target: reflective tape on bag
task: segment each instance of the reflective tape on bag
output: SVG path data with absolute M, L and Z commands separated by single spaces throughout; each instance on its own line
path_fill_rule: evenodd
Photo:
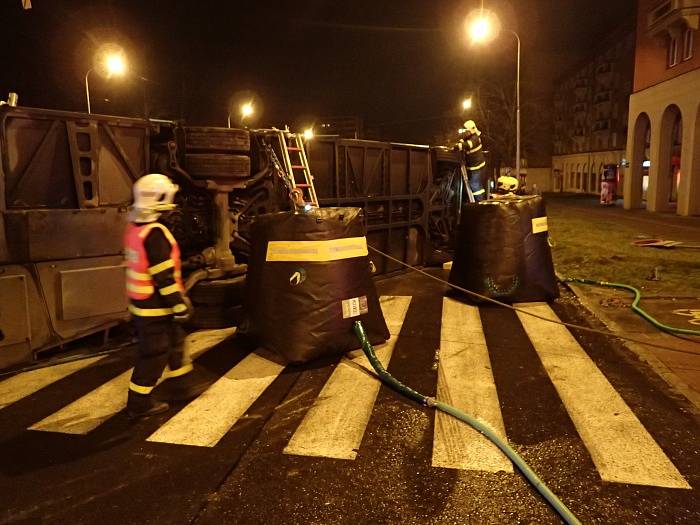
M 543 232 L 548 231 L 548 224 L 547 217 L 546 216 L 542 217 L 532 218 L 532 233 L 535 234 Z
M 364 256 L 368 255 L 367 245 L 365 236 L 321 241 L 268 241 L 266 261 L 281 262 L 324 262 Z

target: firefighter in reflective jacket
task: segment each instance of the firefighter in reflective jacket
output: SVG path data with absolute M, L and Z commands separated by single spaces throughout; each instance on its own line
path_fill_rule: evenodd
M 184 331 L 179 323 L 188 320 L 192 313 L 192 306 L 185 294 L 180 269 L 180 253 L 178 245 L 168 228 L 157 221 L 162 212 L 176 208 L 173 200 L 178 188 L 168 177 L 160 174 L 148 174 L 137 180 L 133 187 L 134 201 L 125 235 L 125 251 L 127 263 L 127 273 L 126 286 L 132 321 L 138 335 L 138 355 L 129 386 L 126 412 L 130 418 L 149 416 L 166 411 L 170 407 L 167 403 L 153 399 L 151 393 L 162 375 L 169 380 L 170 385 L 181 386 L 185 384 L 185 376 L 194 369 L 191 362 L 184 352 Z
M 468 171 L 469 185 L 476 202 L 486 199 L 485 190 L 482 183 L 482 174 L 486 163 L 484 154 L 482 150 L 482 142 L 480 137 L 481 133 L 477 128 L 474 120 L 469 120 L 464 123 L 464 135 L 457 144 L 457 149 L 464 153 L 466 167 Z

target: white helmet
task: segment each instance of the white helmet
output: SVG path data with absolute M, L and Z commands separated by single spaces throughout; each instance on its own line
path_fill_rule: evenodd
M 503 175 L 498 177 L 497 182 L 497 193 L 502 194 L 512 193 L 517 191 L 519 184 L 517 178 L 509 176 Z
M 171 210 L 175 208 L 174 199 L 175 195 L 179 188 L 167 176 L 160 174 L 149 174 L 140 178 L 134 183 L 133 188 L 134 201 L 133 208 L 133 217 L 138 222 L 151 222 L 157 220 L 161 212 Z

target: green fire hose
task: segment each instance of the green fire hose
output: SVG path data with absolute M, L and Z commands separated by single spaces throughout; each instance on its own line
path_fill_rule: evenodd
M 377 357 L 368 339 L 361 321 L 355 321 L 354 330 L 361 343 L 364 352 L 380 379 L 392 389 L 427 407 L 438 409 L 468 424 L 492 441 L 517 467 L 527 479 L 556 511 L 567 524 L 577 524 L 581 523 L 576 517 L 565 505 L 544 483 L 528 465 L 519 454 L 504 441 L 488 426 L 455 408 L 430 397 L 425 396 L 405 385 L 389 374 Z
M 620 283 L 616 283 L 579 278 L 564 278 L 560 281 L 567 283 L 576 283 L 623 289 L 633 292 L 635 296 L 631 305 L 631 309 L 660 330 L 670 333 L 696 336 L 700 336 L 700 330 L 680 328 L 666 325 L 658 321 L 638 306 L 641 299 L 641 292 L 636 288 L 630 285 Z

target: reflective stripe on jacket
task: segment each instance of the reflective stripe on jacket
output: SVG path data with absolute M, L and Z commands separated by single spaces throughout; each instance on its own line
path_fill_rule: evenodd
M 484 154 L 482 150 L 483 145 L 478 134 L 471 134 L 468 139 L 464 141 L 466 160 L 466 166 L 469 171 L 474 171 L 483 168 L 486 163 Z
M 131 303 L 128 307 L 132 314 L 142 317 L 157 317 L 180 313 L 187 309 L 182 300 L 184 288 L 181 276 L 180 250 L 176 240 L 164 225 L 157 223 L 138 224 L 130 223 L 127 227 L 125 234 L 125 252 L 127 265 L 126 282 L 126 291 Z M 145 241 L 154 229 L 159 229 L 171 247 L 168 259 L 154 261 L 153 255 L 148 253 Z M 167 253 L 164 242 L 161 237 L 165 252 Z

